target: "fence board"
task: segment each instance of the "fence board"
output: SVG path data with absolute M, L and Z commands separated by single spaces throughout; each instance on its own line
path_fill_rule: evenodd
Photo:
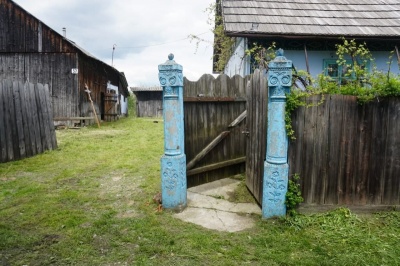
M 327 186 L 328 182 L 327 177 L 328 168 L 329 164 L 328 159 L 329 159 L 328 152 L 325 145 L 323 145 L 327 143 L 328 133 L 329 109 L 329 101 L 324 100 L 321 104 L 316 97 L 312 105 L 318 105 L 315 107 L 317 118 L 318 123 L 315 123 L 316 137 L 314 146 L 315 154 L 313 161 L 313 165 L 321 165 L 316 170 L 315 176 L 317 177 L 315 181 L 316 183 L 315 190 L 321 192 L 316 196 L 315 201 L 319 204 L 324 204 L 325 199 L 327 192 Z
M 35 86 L 33 83 L 29 83 L 29 96 L 30 100 L 29 101 L 31 110 L 32 118 L 30 124 L 30 128 L 32 133 L 33 131 L 34 135 L 35 136 L 31 139 L 33 147 L 33 151 L 37 153 L 42 153 L 40 138 L 40 129 L 38 119 L 38 114 L 36 100 L 35 90 Z
M 26 157 L 32 156 L 49 149 L 53 149 L 57 147 L 52 115 L 51 102 L 48 87 L 40 84 L 37 85 L 8 80 L 4 80 L 0 82 L 0 162 L 4 162 L 22 159 Z
M 385 168 L 385 186 L 384 203 L 392 205 L 395 204 L 399 204 L 400 200 L 400 184 L 399 180 L 400 174 L 400 140 L 399 136 L 400 128 L 400 102 L 397 97 L 397 99 L 391 98 L 388 104 L 387 121 L 387 127 L 385 139 L 385 146 L 386 148 L 384 170 Z
M 317 107 L 299 108 L 292 117 L 292 125 L 297 139 L 290 143 L 289 155 L 290 174 L 299 173 L 301 178 L 301 188 L 306 204 L 312 204 L 367 205 L 400 205 L 400 142 L 398 136 L 400 129 L 399 123 L 400 103 L 400 98 L 385 99 L 362 105 L 358 104 L 356 98 L 352 96 L 331 95 L 326 97 L 325 102 Z M 321 96 L 315 96 L 307 102 L 314 102 L 319 100 Z
M 17 135 L 13 138 L 17 140 L 16 144 L 18 145 L 18 150 L 17 154 L 19 159 L 25 158 L 26 154 L 25 153 L 25 136 L 23 128 L 23 124 L 22 105 L 20 94 L 20 86 L 18 81 L 14 81 L 13 84 L 13 94 L 15 109 L 15 118 L 17 134 Z
M 6 122 L 5 120 L 6 118 L 5 112 L 6 112 L 5 106 L 5 102 L 4 100 L 6 99 L 5 88 L 4 82 L 0 80 L 0 162 L 6 161 L 7 157 L 7 141 L 5 128 Z
M 339 165 L 341 161 L 336 158 L 340 158 L 340 151 L 342 134 L 341 134 L 344 125 L 341 123 L 336 123 L 333 121 L 329 120 L 328 137 L 328 141 L 326 145 L 328 150 L 329 158 L 327 179 L 328 177 L 327 190 L 324 202 L 326 204 L 338 204 L 339 200 L 338 196 L 339 194 L 339 181 L 337 177 L 340 170 Z M 336 118 L 342 117 L 343 113 L 342 114 L 341 106 L 338 104 L 342 98 L 338 98 L 341 96 L 337 96 L 338 100 L 336 101 L 332 100 L 332 96 L 328 95 L 325 95 L 325 99 L 329 102 L 329 118 L 337 117 Z M 297 158 L 299 161 L 301 157 L 299 153 Z
M 31 133 L 29 128 L 30 114 L 29 104 L 28 91 L 28 83 L 19 82 L 20 91 L 21 99 L 21 109 L 23 124 L 24 131 L 23 133 L 25 137 L 25 145 L 26 157 L 29 157 L 33 155 L 31 141 Z
M 4 87 L 5 97 L 4 101 L 5 105 L 5 116 L 6 138 L 6 144 L 7 148 L 8 160 L 10 160 L 14 159 L 13 137 L 16 135 L 15 132 L 15 127 L 12 126 L 14 115 L 13 97 L 12 92 L 12 84 L 11 80 L 5 80 L 4 83 Z

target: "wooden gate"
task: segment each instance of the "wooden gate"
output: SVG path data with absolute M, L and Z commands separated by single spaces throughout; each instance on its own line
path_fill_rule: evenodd
M 246 133 L 247 137 L 246 154 L 246 185 L 257 201 L 261 204 L 262 200 L 262 187 L 266 149 L 267 113 L 267 100 L 268 94 L 266 77 L 258 70 L 256 70 L 247 84 L 247 105 Z
M 245 162 L 246 136 L 241 132 L 245 131 L 246 100 L 246 85 L 248 78 L 244 78 L 237 76 L 230 78 L 226 75 L 221 75 L 216 79 L 210 75 L 204 75 L 196 82 L 192 82 L 184 79 L 184 113 L 185 135 L 185 152 L 187 160 L 187 181 L 188 187 L 243 173 Z
M 237 76 L 230 78 L 225 75 L 221 75 L 216 79 L 210 75 L 203 75 L 198 82 L 184 81 L 184 97 L 185 151 L 187 159 L 187 167 L 188 187 L 216 180 L 238 174 L 246 173 L 246 185 L 260 203 L 262 199 L 262 190 L 263 168 L 266 147 L 267 91 L 266 77 L 257 69 L 254 74 L 244 78 Z
M 113 92 L 111 93 L 106 93 L 104 96 L 104 114 L 103 112 L 104 120 L 107 121 L 114 121 L 118 119 L 118 95 Z

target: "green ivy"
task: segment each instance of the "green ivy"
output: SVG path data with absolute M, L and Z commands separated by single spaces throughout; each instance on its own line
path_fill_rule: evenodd
M 293 75 L 294 80 L 308 80 L 307 84 L 314 84 L 306 87 L 306 91 L 301 91 L 295 87 L 295 81 L 290 94 L 287 95 L 287 100 L 285 114 L 285 120 L 287 135 L 291 140 L 295 140 L 294 132 L 292 128 L 292 121 L 291 117 L 293 111 L 302 106 L 308 107 L 317 106 L 324 101 L 324 96 L 318 104 L 306 104 L 306 98 L 314 95 L 323 94 L 331 94 L 352 95 L 357 97 L 359 103 L 363 104 L 373 100 L 385 97 L 400 97 L 400 76 L 390 72 L 393 61 L 393 57 L 394 51 L 391 51 L 388 62 L 388 72 L 377 71 L 375 66 L 370 72 L 364 67 L 368 60 L 373 63 L 373 58 L 365 43 L 359 44 L 354 40 L 349 41 L 342 38 L 343 43 L 335 45 L 337 49 L 336 53 L 338 57 L 337 64 L 345 66 L 348 70 L 343 81 L 339 82 L 323 74 L 318 75 L 317 80 L 313 80 L 305 71 L 299 71 Z M 351 64 L 347 64 L 346 58 L 351 58 Z
M 286 204 L 287 213 L 289 216 L 293 216 L 297 214 L 296 209 L 304 200 L 301 193 L 299 181 L 300 179 L 299 173 L 298 175 L 297 173 L 293 175 L 292 179 L 289 179 L 288 185 L 288 189 L 286 195 L 285 206 Z

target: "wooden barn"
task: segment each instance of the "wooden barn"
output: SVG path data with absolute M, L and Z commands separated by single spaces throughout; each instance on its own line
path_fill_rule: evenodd
M 137 117 L 162 117 L 163 100 L 162 98 L 163 92 L 161 87 L 131 87 L 132 91 L 136 97 L 136 113 Z
M 127 81 L 123 73 L 96 58 L 73 42 L 67 39 L 64 31 L 62 35 L 49 27 L 11 0 L 0 0 L 0 80 L 5 79 L 28 82 L 48 84 L 52 101 L 54 120 L 69 120 L 69 125 L 74 121 L 70 118 L 85 117 L 93 117 L 92 108 L 85 89 L 85 84 L 89 86 L 97 115 L 107 122 L 117 120 L 121 112 L 119 105 L 129 94 Z M 112 84 L 118 91 L 108 89 Z

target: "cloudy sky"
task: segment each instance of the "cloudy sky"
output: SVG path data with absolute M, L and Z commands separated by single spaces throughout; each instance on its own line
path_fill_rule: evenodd
M 191 80 L 198 80 L 203 73 L 212 73 L 212 46 L 213 36 L 210 30 L 211 26 L 207 22 L 209 13 L 205 10 L 216 0 L 146 0 L 142 1 L 136 0 L 43 0 L 39 1 L 27 0 L 13 0 L 18 4 L 54 30 L 62 35 L 62 27 L 66 28 L 67 38 L 71 40 L 99 59 L 115 67 L 120 71 L 124 72 L 130 86 L 150 86 L 159 85 L 158 78 L 158 65 L 165 62 L 169 53 L 174 53 L 175 61 L 183 66 L 184 75 Z M 202 42 L 196 49 L 196 42 L 187 37 L 191 34 L 195 34 L 209 42 Z M 114 56 L 112 50 L 115 44 Z

